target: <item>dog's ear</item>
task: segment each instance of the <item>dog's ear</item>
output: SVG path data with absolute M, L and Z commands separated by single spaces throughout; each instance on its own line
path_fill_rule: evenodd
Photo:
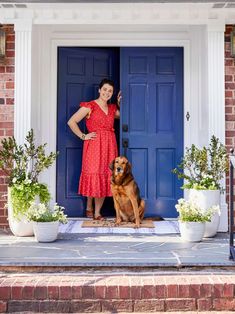
M 109 170 L 110 168 L 113 172 L 114 169 L 114 166 L 115 158 L 109 165 Z
M 131 173 L 132 167 L 131 163 L 128 161 L 126 168 L 127 166 L 126 170 L 127 169 L 126 173 L 128 174 Z

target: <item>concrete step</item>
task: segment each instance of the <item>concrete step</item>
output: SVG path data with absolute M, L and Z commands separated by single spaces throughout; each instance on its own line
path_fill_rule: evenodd
M 127 313 L 134 312 L 150 313 L 155 312 L 188 312 L 193 313 L 209 311 L 215 311 L 219 312 L 228 311 L 235 311 L 235 274 L 221 271 L 216 273 L 211 272 L 185 273 L 187 272 L 175 273 L 160 272 L 158 273 L 144 272 L 138 273 L 110 273 L 106 272 L 94 273 L 68 273 L 64 275 L 60 273 L 28 273 L 20 274 L 0 273 L 0 313 L 6 313 L 26 312 L 33 313 L 97 313 L 104 312 L 108 313 L 125 312 Z

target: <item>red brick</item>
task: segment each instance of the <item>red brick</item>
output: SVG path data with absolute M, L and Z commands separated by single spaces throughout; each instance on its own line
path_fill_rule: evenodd
M 0 66 L 0 73 L 5 73 L 5 67 L 4 66 Z
M 6 66 L 6 73 L 14 73 L 15 69 L 14 66 Z
M 97 312 L 101 312 L 101 305 L 100 301 L 94 301 L 96 300 L 88 301 L 74 301 L 74 300 L 70 302 L 70 312 L 80 312 L 78 313 L 85 312 L 92 313 Z
M 130 300 L 106 300 L 108 301 L 102 300 L 101 303 L 102 312 L 107 312 L 111 313 L 124 312 L 122 311 L 129 312 L 133 312 L 133 308 L 132 301 Z
M 6 45 L 6 50 L 12 50 L 13 49 L 14 50 L 15 49 L 15 45 L 14 42 L 7 42 Z
M 9 300 L 11 296 L 11 288 L 8 286 L 0 286 L 0 292 L 1 300 Z
M 181 298 L 188 298 L 189 296 L 189 285 L 179 285 L 178 290 L 178 297 Z
M 48 286 L 47 289 L 48 299 L 57 299 L 55 300 L 59 299 L 59 287 L 57 286 Z
M 170 285 L 167 285 L 167 298 L 177 298 L 178 296 L 178 285 L 173 284 L 175 285 L 168 284 Z
M 71 291 L 72 289 L 72 299 L 81 299 L 82 297 L 82 287 L 80 286 L 72 286 Z M 96 298 L 98 298 L 97 296 Z
M 221 310 L 226 311 L 226 310 L 228 311 L 235 310 L 235 301 L 234 297 L 233 299 L 224 298 L 220 298 L 218 299 L 214 299 L 213 302 L 213 308 L 214 310 L 223 311 Z
M 85 299 L 92 299 L 94 296 L 94 286 L 89 286 L 86 285 L 82 286 L 82 298 Z
M 136 312 L 147 312 L 147 313 L 159 311 L 164 311 L 164 300 L 158 299 L 156 300 L 135 300 L 134 302 L 134 306 L 133 311 Z
M 16 301 L 12 300 L 8 302 L 8 307 L 7 309 L 9 313 L 20 312 L 29 312 L 33 313 L 35 312 L 39 312 L 39 301 Z
M 72 297 L 72 290 L 71 286 L 60 286 L 59 291 L 60 295 L 59 293 L 59 298 L 63 300 L 70 300 Z
M 15 51 L 11 50 L 6 50 L 6 57 L 14 57 L 15 55 Z
M 108 299 L 117 299 L 119 298 L 118 291 L 118 287 L 116 286 L 106 286 L 105 298 Z
M 214 298 L 218 298 L 223 296 L 223 284 L 214 284 L 214 291 L 213 296 Z
M 225 97 L 228 98 L 233 97 L 233 91 L 230 90 L 226 90 L 225 93 Z
M 130 287 L 128 286 L 119 286 L 119 295 L 120 299 L 130 299 Z
M 232 298 L 234 295 L 234 284 L 224 284 L 223 289 L 223 297 L 228 298 Z
M 14 105 L 14 98 L 6 98 L 6 104 L 9 105 Z
M 6 82 L 6 89 L 14 89 L 14 82 Z
M 214 287 L 210 284 L 202 284 L 200 288 L 200 297 L 204 298 L 209 297 L 213 296 L 212 295 L 212 287 Z
M 22 295 L 22 299 L 29 300 L 35 299 L 34 298 L 34 286 L 24 286 L 23 288 Z
M 233 82 L 233 76 L 231 75 L 225 75 L 225 81 L 228 82 Z
M 40 300 L 46 299 L 47 297 L 47 287 L 45 286 L 36 286 L 34 289 L 34 298 Z
M 166 286 L 164 285 L 156 285 L 156 298 L 165 298 L 166 296 Z
M 1 301 L 0 302 L 0 313 L 6 313 L 7 311 L 7 302 Z
M 131 286 L 130 293 L 131 291 L 131 299 L 141 299 L 141 287 L 139 286 Z
M 191 298 L 186 298 L 188 299 L 166 299 L 165 302 L 165 310 L 168 311 L 177 311 L 181 310 L 188 311 L 196 310 L 196 304 L 195 299 Z
M 11 291 L 11 299 L 14 300 L 21 300 L 22 298 L 22 293 L 23 287 L 21 286 L 12 286 Z
M 6 42 L 14 42 L 15 40 L 15 35 L 14 34 L 12 35 L 7 35 L 6 38 Z
M 208 299 L 198 299 L 197 302 L 197 307 L 198 311 L 210 311 L 212 308 L 212 299 L 210 298 L 206 298 Z

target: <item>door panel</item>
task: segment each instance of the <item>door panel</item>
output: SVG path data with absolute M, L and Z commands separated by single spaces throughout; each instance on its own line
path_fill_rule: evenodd
M 104 78 L 111 78 L 115 83 L 117 89 L 119 85 L 119 48 L 58 48 L 58 101 L 57 124 L 57 149 L 59 152 L 57 163 L 57 202 L 65 207 L 67 214 L 71 217 L 83 216 L 85 208 L 85 198 L 77 194 L 78 188 L 78 183 L 81 171 L 82 145 L 82 141 L 77 138 L 71 131 L 67 125 L 67 122 L 73 113 L 79 109 L 80 102 L 87 101 L 97 98 L 98 94 L 98 84 Z M 83 120 L 80 124 L 81 129 L 85 132 L 85 126 Z
M 146 216 L 176 217 L 177 213 L 175 209 L 175 204 L 178 198 L 182 197 L 182 190 L 179 189 L 182 184 L 171 171 L 180 161 L 183 154 L 183 48 L 121 48 L 121 88 L 123 97 L 122 104 L 122 108 L 121 125 L 128 125 L 128 132 L 121 131 L 121 137 L 127 139 L 129 144 L 127 151 L 127 156 L 132 163 L 134 175 L 139 185 L 142 197 L 146 200 Z M 123 147 L 121 152 L 124 153 Z

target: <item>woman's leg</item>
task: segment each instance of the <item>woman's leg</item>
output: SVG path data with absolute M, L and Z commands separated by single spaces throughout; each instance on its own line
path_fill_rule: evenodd
M 94 217 L 96 218 L 100 216 L 101 216 L 100 211 L 105 199 L 104 197 L 100 198 L 95 198 L 95 213 Z
M 93 197 L 87 197 L 86 213 L 86 217 L 91 218 L 93 218 L 94 214 L 92 213 L 94 212 L 93 207 Z

